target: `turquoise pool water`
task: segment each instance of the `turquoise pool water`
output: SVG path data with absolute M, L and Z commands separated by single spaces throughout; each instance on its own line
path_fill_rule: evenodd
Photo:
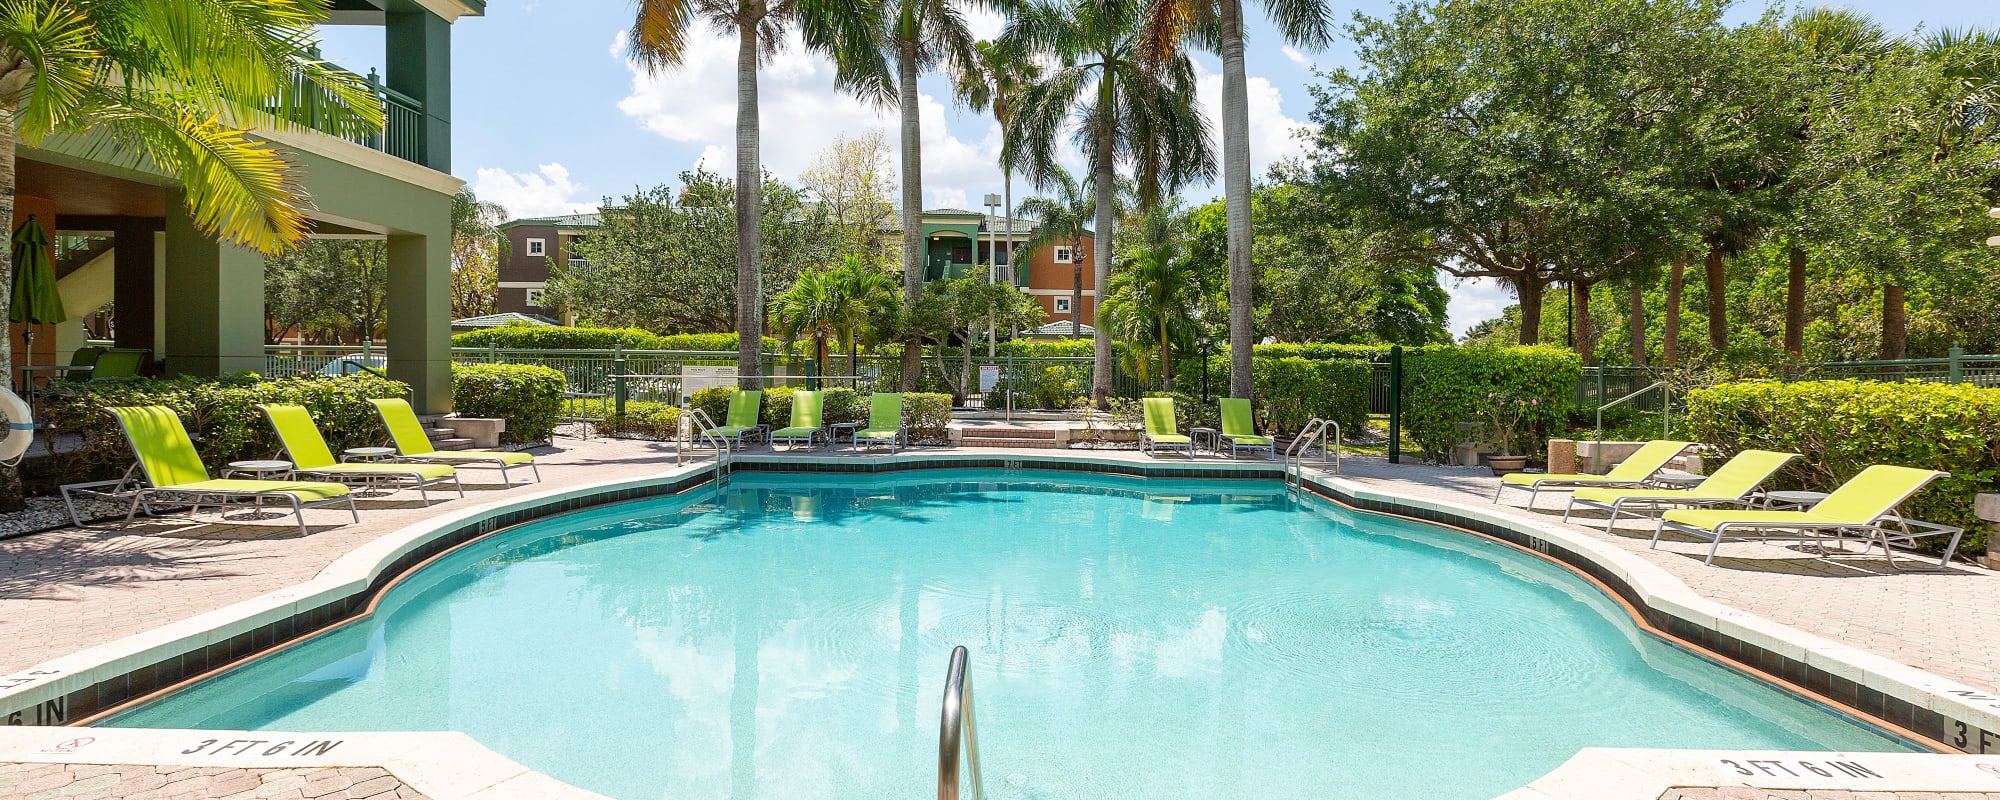
M 1050 473 L 948 471 L 883 478 L 741 474 L 726 488 L 549 518 L 468 546 L 397 585 L 374 616 L 111 720 L 110 725 L 298 730 L 458 730 L 550 776 L 621 799 L 916 798 L 934 794 L 940 697 L 950 648 L 968 646 L 987 789 L 996 799 L 1489 798 L 1535 779 L 1585 746 L 1903 750 L 1905 745 L 1647 636 L 1593 586 L 1539 559 L 1466 534 L 1287 498 L 1277 482 L 1146 481 Z

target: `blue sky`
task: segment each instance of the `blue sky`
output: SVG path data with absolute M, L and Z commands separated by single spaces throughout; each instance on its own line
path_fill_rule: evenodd
M 650 76 L 624 59 L 621 36 L 633 13 L 630 0 L 488 0 L 487 16 L 462 18 L 454 29 L 453 173 L 473 186 L 481 198 L 501 203 L 516 217 L 587 210 L 638 188 L 673 182 L 700 160 L 726 173 L 733 162 L 735 44 L 705 31 L 693 41 L 688 66 L 671 74 Z M 763 163 L 777 176 L 791 181 L 833 137 L 880 129 L 894 148 L 897 128 L 894 111 L 873 109 L 833 91 L 830 64 L 793 44 L 760 72 Z M 1304 53 L 1277 42 L 1268 25 L 1253 17 L 1248 58 L 1253 165 L 1260 175 L 1272 161 L 1300 152 L 1294 132 L 1311 110 L 1306 89 L 1315 79 L 1313 69 L 1352 65 L 1353 43 L 1343 37 L 1320 53 Z M 996 157 L 1000 131 L 990 118 L 955 106 L 947 80 L 933 74 L 922 80 L 925 206 L 972 207 L 984 193 L 1001 190 Z M 1894 30 L 2000 24 L 2000 6 L 1986 0 L 1867 0 L 1850 4 Z M 326 56 L 358 73 L 381 67 L 383 51 L 380 27 L 329 27 L 323 31 Z M 1512 303 L 1506 290 L 1483 280 L 1454 285 L 1449 327 L 1458 333 Z M 1197 58 L 1203 107 L 1213 109 L 1219 94 L 1219 62 L 1204 54 Z M 1354 12 L 1383 16 L 1395 6 L 1386 0 L 1364 0 L 1357 4 L 1335 4 L 1342 19 Z M 975 33 L 988 38 L 999 31 L 999 18 L 974 13 Z M 1191 205 L 1214 197 L 1214 187 L 1201 186 L 1182 193 Z M 1762 12 L 1762 5 L 1738 4 L 1731 17 L 1747 20 Z M 1032 189 L 1016 182 L 1016 202 Z

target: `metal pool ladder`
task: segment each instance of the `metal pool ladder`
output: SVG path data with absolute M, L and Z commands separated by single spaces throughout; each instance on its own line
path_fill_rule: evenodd
M 731 451 L 728 441 L 712 433 L 715 426 L 711 417 L 701 409 L 690 406 L 686 411 L 694 427 L 694 436 L 714 447 L 716 454 L 713 481 L 717 486 L 727 483 L 730 473 Z M 677 446 L 676 464 L 680 463 L 681 449 Z
M 1324 441 L 1324 435 L 1329 426 L 1333 431 L 1333 472 L 1340 475 L 1341 444 L 1341 431 L 1337 422 L 1317 417 L 1311 419 L 1285 451 L 1283 467 L 1286 484 L 1290 488 L 1302 487 L 1305 457 L 1315 443 L 1319 445 L 1321 468 L 1327 464 L 1326 456 L 1328 451 Z
M 942 706 L 937 794 L 938 800 L 960 800 L 960 763 L 966 767 L 971 786 L 970 800 L 983 800 L 984 796 L 974 720 L 972 690 L 967 668 L 968 652 L 964 646 L 956 646 L 951 654 Z

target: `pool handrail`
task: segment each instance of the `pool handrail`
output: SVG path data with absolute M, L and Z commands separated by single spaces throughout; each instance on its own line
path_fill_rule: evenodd
M 960 768 L 962 759 L 969 774 L 972 800 L 984 800 L 983 784 L 977 746 L 970 678 L 967 670 L 968 650 L 962 645 L 954 648 L 951 654 L 942 705 L 937 800 L 960 800 Z
M 1322 470 L 1326 464 L 1327 447 L 1323 437 L 1328 427 L 1333 428 L 1333 473 L 1339 476 L 1341 467 L 1341 429 L 1337 422 L 1316 417 L 1309 421 L 1283 453 L 1283 465 L 1284 478 L 1288 486 L 1303 484 L 1303 470 L 1306 454 L 1316 442 L 1320 448 Z

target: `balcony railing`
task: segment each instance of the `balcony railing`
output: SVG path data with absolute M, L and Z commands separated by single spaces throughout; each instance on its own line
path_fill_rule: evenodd
M 425 113 L 421 101 L 383 85 L 376 71 L 372 68 L 364 80 L 385 108 L 383 131 L 361 135 L 342 134 L 332 122 L 326 108 L 317 102 L 308 101 L 282 115 L 292 122 L 311 129 L 335 135 L 348 141 L 418 164 L 428 164 L 423 127 Z M 317 96 L 303 91 L 303 87 L 295 87 L 295 96 L 313 98 Z

